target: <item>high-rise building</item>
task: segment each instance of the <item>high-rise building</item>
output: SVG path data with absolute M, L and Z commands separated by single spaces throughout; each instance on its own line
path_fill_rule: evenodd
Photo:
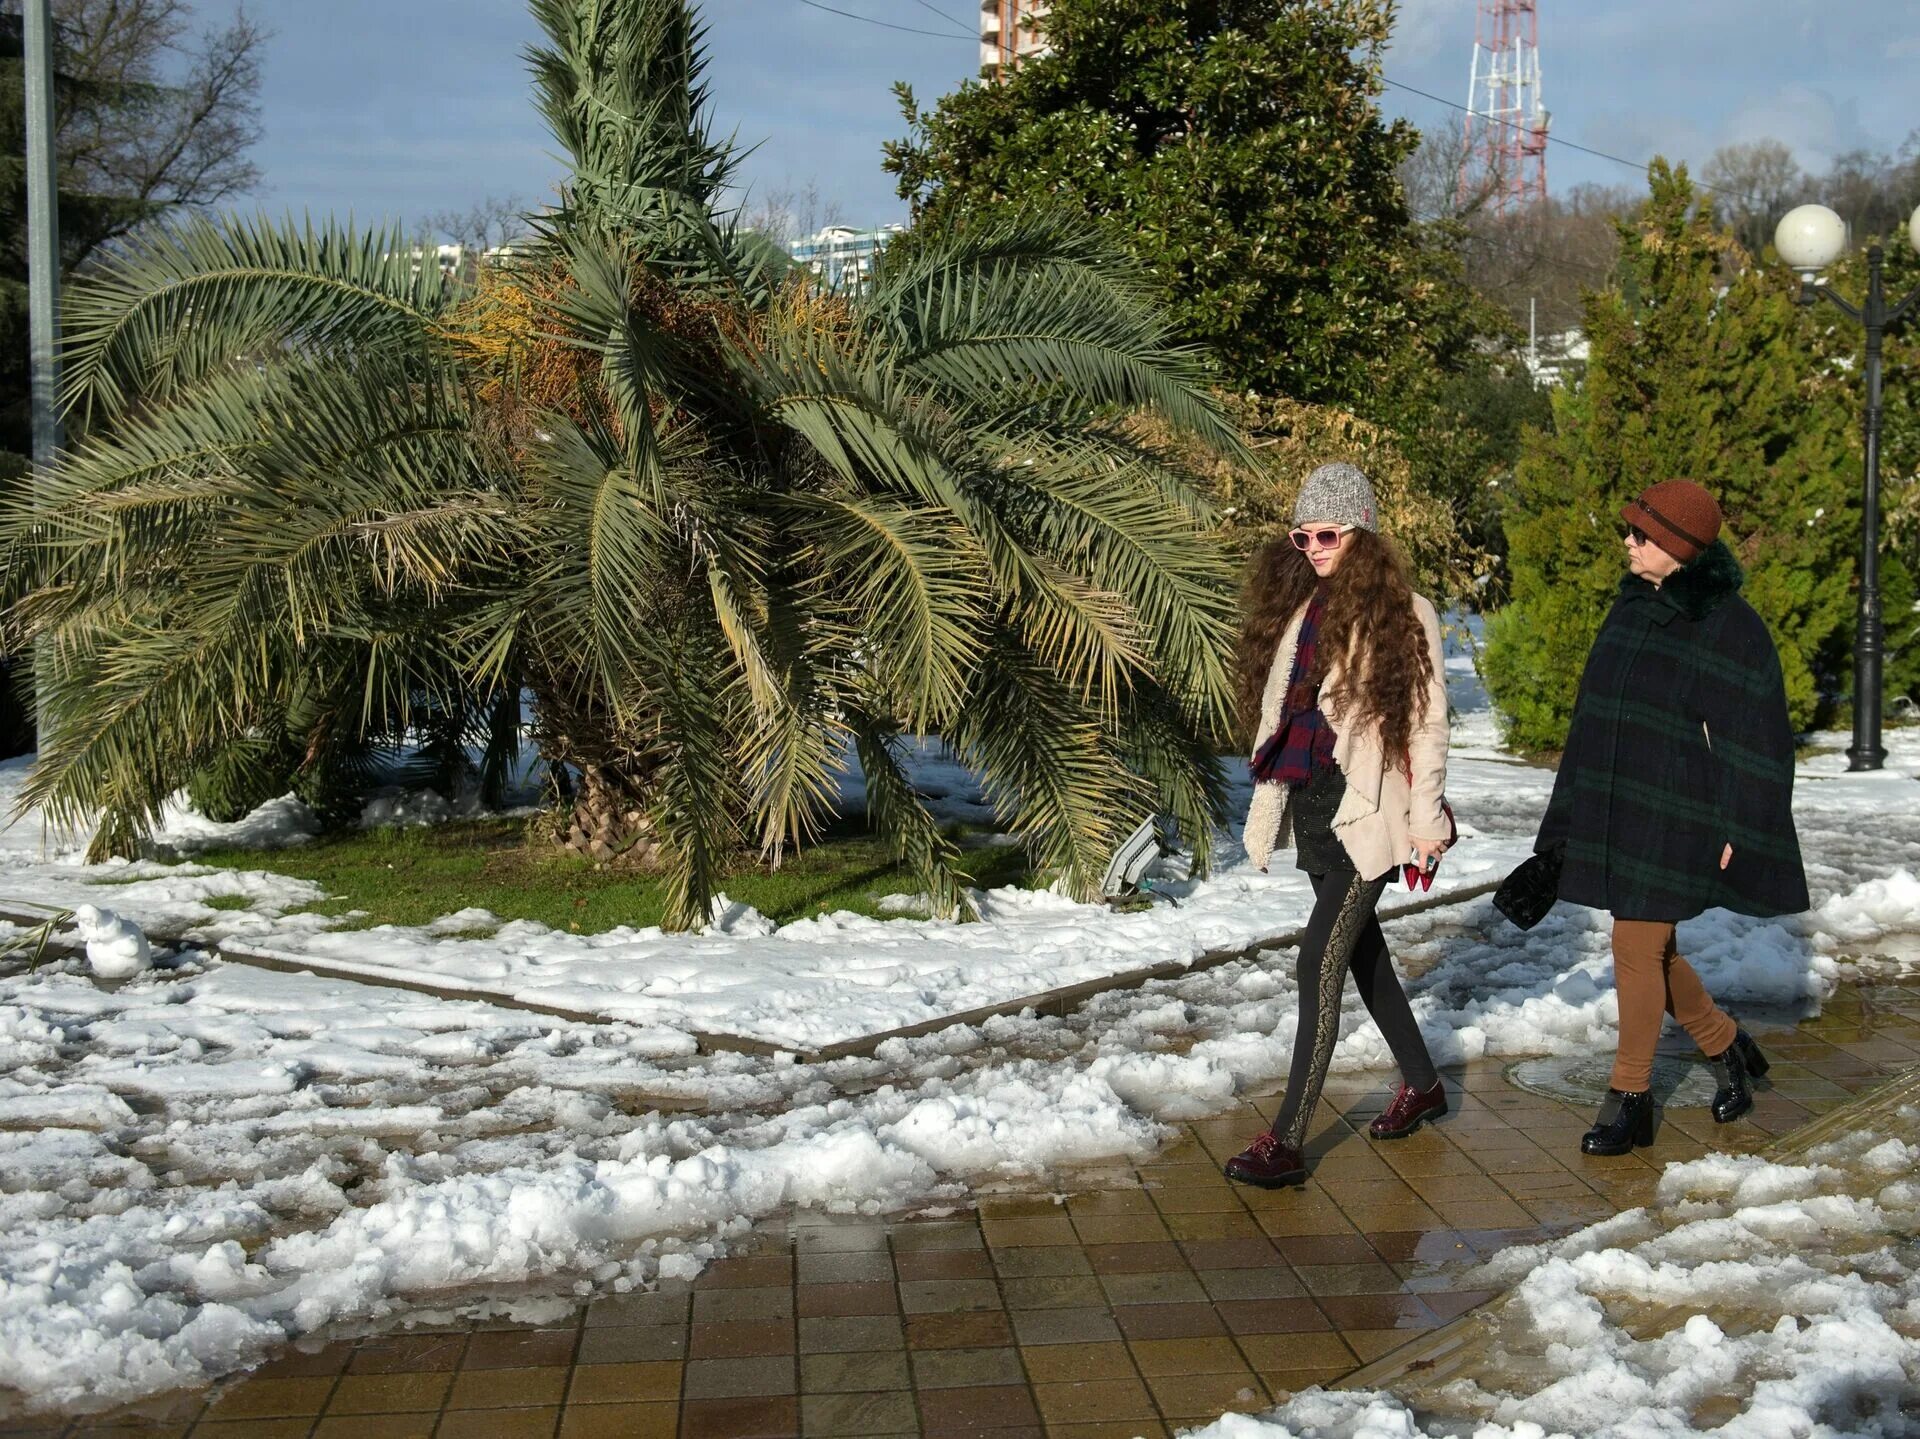
M 860 230 L 841 225 L 830 225 L 813 234 L 793 241 L 788 252 L 829 288 L 861 289 L 866 283 L 879 250 L 905 227 L 898 224 L 889 224 L 874 229 Z
M 1047 0 L 980 0 L 981 67 L 992 79 L 1026 59 L 1045 52 L 1046 44 L 1040 24 L 1048 9 Z

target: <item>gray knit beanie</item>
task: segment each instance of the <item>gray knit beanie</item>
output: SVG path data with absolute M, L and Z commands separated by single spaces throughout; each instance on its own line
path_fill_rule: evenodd
M 1344 461 L 1320 465 L 1307 478 L 1294 505 L 1293 521 L 1296 525 L 1310 521 L 1326 521 L 1378 532 L 1378 514 L 1373 490 L 1367 475 L 1356 465 Z

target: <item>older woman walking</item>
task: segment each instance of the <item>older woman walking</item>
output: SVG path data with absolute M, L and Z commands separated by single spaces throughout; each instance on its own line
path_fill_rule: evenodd
M 1563 854 L 1558 897 L 1611 913 L 1620 1038 L 1608 1098 L 1580 1147 L 1587 1154 L 1619 1155 L 1653 1140 L 1652 1062 L 1665 1015 L 1672 1014 L 1720 1071 L 1711 1113 L 1724 1124 L 1752 1109 L 1751 1080 L 1769 1067 L 1757 1045 L 1715 1002 L 1676 946 L 1676 924 L 1715 906 L 1762 918 L 1805 910 L 1809 900 L 1791 809 L 1795 748 L 1778 654 L 1763 620 L 1739 594 L 1744 572 L 1721 538 L 1722 512 L 1713 495 L 1689 480 L 1668 480 L 1650 486 L 1621 511 L 1628 568 L 1584 668 L 1566 749 L 1535 851 Z
M 1374 909 L 1392 872 L 1409 861 L 1430 871 L 1452 840 L 1443 801 L 1448 731 L 1438 617 L 1431 603 L 1413 592 L 1403 558 L 1377 531 L 1377 509 L 1368 476 L 1350 463 L 1316 468 L 1297 499 L 1290 539 L 1267 546 L 1254 562 L 1240 648 L 1242 713 L 1258 717 L 1252 766 L 1256 784 L 1244 835 L 1249 856 L 1261 869 L 1290 832 L 1316 899 L 1298 955 L 1299 1019 L 1288 1086 L 1274 1125 L 1224 1166 L 1227 1177 L 1266 1188 L 1297 1184 L 1307 1177 L 1302 1151 L 1338 1034 L 1344 978 L 1349 972 L 1400 1068 L 1401 1084 L 1370 1132 L 1378 1139 L 1399 1138 L 1447 1109 L 1446 1095 L 1391 961 Z

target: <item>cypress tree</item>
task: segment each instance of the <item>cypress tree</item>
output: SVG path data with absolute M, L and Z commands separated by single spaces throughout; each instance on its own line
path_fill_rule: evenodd
M 1563 744 L 1581 668 L 1625 568 L 1618 508 L 1649 482 L 1690 478 L 1716 494 L 1727 515 L 1725 538 L 1749 573 L 1745 593 L 1780 646 L 1793 720 L 1800 727 L 1814 721 L 1819 675 L 1844 651 L 1851 624 L 1854 549 L 1858 538 L 1857 473 L 1844 376 L 1820 363 L 1814 319 L 1795 305 L 1794 280 L 1777 266 L 1759 266 L 1719 227 L 1681 169 L 1654 162 L 1649 205 L 1622 230 L 1621 283 L 1587 298 L 1584 316 L 1592 354 L 1582 383 L 1555 395 L 1552 428 L 1531 430 L 1525 438 L 1507 522 L 1513 603 L 1490 621 L 1484 671 L 1512 744 L 1549 750 Z

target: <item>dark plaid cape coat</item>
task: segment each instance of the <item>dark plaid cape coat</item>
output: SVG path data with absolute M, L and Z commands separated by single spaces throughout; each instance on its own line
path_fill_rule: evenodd
M 1628 575 L 1593 646 L 1582 677 L 1570 733 L 1536 851 L 1566 845 L 1559 897 L 1630 919 L 1679 922 L 1714 906 L 1761 917 L 1800 912 L 1810 904 L 1791 808 L 1795 748 L 1778 654 L 1763 621 L 1739 593 L 1744 573 L 1726 545 L 1718 543 L 1658 586 Z M 1729 842 L 1735 854 L 1727 871 L 1719 870 L 1719 857 Z

